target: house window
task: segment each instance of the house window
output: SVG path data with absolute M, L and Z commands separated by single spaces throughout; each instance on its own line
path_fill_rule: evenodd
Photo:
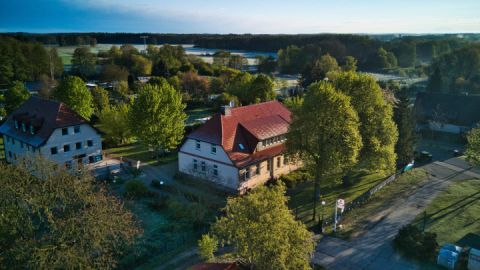
M 11 142 L 13 146 L 14 144 L 15 146 L 15 139 L 13 137 Z
M 93 156 L 89 156 L 88 159 L 89 159 L 89 163 L 94 163 L 94 157 Z
M 201 164 L 201 171 L 204 172 L 206 171 L 206 165 L 204 161 L 202 161 Z
M 74 145 L 76 145 L 76 149 L 78 150 L 82 148 L 82 143 L 80 142 L 78 142 Z
M 15 152 L 14 155 L 14 160 L 17 160 L 17 157 Z
M 214 176 L 218 176 L 218 166 L 217 165 L 213 165 L 213 174 Z
M 267 171 L 271 171 L 272 163 L 273 162 L 269 159 L 268 161 L 267 159 Z
M 68 135 L 68 128 L 62 128 L 62 135 Z
M 30 149 L 30 145 L 27 144 L 27 151 L 31 150 Z
M 248 179 L 251 177 L 251 169 L 249 166 L 247 169 L 246 167 L 245 178 Z
M 281 157 L 277 157 L 277 168 L 281 167 Z
M 26 124 L 22 122 L 21 125 L 23 133 L 24 132 L 26 132 Z
M 196 150 L 200 150 L 201 145 L 200 142 L 201 141 L 196 140 Z
M 14 120 L 14 125 L 17 130 L 19 128 L 18 121 L 16 120 Z
M 80 126 L 75 126 L 74 129 L 74 134 L 76 134 L 80 133 Z
M 90 147 L 94 146 L 93 145 L 93 140 L 88 140 L 87 142 L 87 146 Z
M 70 145 L 67 144 L 63 146 L 64 152 L 69 152 L 70 150 Z
M 10 150 L 8 153 L 11 160 L 12 157 L 12 154 Z
M 266 145 L 266 141 L 264 139 L 262 142 L 262 146 L 265 147 Z
M 212 154 L 216 154 L 216 145 L 212 144 L 211 145 L 211 152 Z
M 195 171 L 198 169 L 198 162 L 195 158 L 193 161 L 193 167 Z
M 29 126 L 30 132 L 33 136 L 35 133 L 35 129 L 33 125 L 31 125 Z
M 286 165 L 287 165 L 289 161 L 287 160 L 289 159 L 287 155 L 284 156 L 283 164 Z
M 261 172 L 261 168 L 260 164 L 257 164 L 256 167 L 256 173 L 258 176 Z
M 54 155 L 58 153 L 58 151 L 57 147 L 53 147 L 49 150 L 51 151 L 51 155 Z
M 243 144 L 242 143 L 238 144 L 240 149 L 240 150 L 244 150 L 245 148 Z
M 10 137 L 6 136 L 6 139 L 7 143 L 10 143 Z

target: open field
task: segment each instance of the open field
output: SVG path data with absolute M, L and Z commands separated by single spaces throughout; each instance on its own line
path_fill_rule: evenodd
M 428 173 L 422 169 L 415 169 L 401 175 L 393 182 L 389 184 L 373 195 L 369 201 L 363 205 L 352 210 L 344 215 L 341 223 L 343 228 L 338 235 L 344 238 L 348 238 L 360 235 L 366 232 L 370 228 L 374 226 L 381 221 L 383 216 L 381 213 L 389 207 L 393 202 L 399 198 L 405 198 L 421 184 L 428 179 Z
M 324 210 L 324 217 L 332 216 L 334 211 L 335 200 L 339 198 L 344 199 L 346 203 L 351 201 L 385 179 L 385 175 L 378 173 L 358 177 L 354 184 L 348 187 L 343 186 L 338 179 L 338 177 L 331 177 L 322 180 L 321 187 L 321 200 L 325 200 L 326 204 Z M 287 195 L 290 197 L 289 206 L 294 212 L 298 219 L 305 223 L 308 227 L 312 227 L 318 223 L 312 220 L 313 208 L 313 202 L 314 186 L 313 181 L 308 181 L 303 183 L 299 183 L 296 187 L 287 190 Z M 317 209 L 318 217 L 320 218 L 322 211 L 322 207 L 319 202 L 317 205 Z
M 473 179 L 454 182 L 444 191 L 439 194 L 428 206 L 426 210 L 425 229 L 428 231 L 437 233 L 437 240 L 440 245 L 447 243 L 456 243 L 470 233 L 480 234 L 480 179 Z M 424 214 L 419 214 L 412 223 L 423 229 L 424 219 Z
M 185 112 L 188 116 L 186 123 L 187 125 L 194 124 L 196 119 L 204 118 L 207 117 L 212 116 L 215 112 L 215 110 L 209 107 L 204 107 L 206 108 L 198 108 L 190 110 L 186 110 Z
M 120 157 L 129 159 L 135 161 L 139 160 L 143 163 L 151 165 L 157 165 L 171 162 L 177 160 L 178 156 L 176 152 L 172 152 L 165 155 L 157 159 L 154 152 L 150 151 L 148 147 L 137 143 L 130 144 L 117 147 L 106 149 L 105 152 L 112 157 L 116 158 L 120 158 Z

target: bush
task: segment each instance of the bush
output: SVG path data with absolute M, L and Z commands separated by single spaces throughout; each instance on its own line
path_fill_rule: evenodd
M 284 183 L 287 188 L 294 188 L 298 183 L 305 182 L 305 181 L 313 179 L 311 174 L 306 171 L 307 170 L 301 170 L 301 169 L 292 172 L 288 174 L 280 176 L 279 180 Z
M 406 225 L 400 229 L 397 235 L 394 240 L 394 245 L 396 249 L 403 253 L 407 256 L 419 259 L 426 259 L 433 260 L 435 259 L 438 246 L 436 239 L 436 234 L 428 232 L 423 232 L 414 225 Z
M 149 203 L 149 207 L 154 210 L 156 211 L 160 211 L 166 208 L 168 204 L 167 205 L 168 200 L 168 196 L 160 196 L 157 198 L 152 199 Z
M 214 257 L 214 252 L 217 250 L 218 246 L 218 242 L 215 238 L 210 236 L 208 234 L 206 235 L 202 235 L 202 237 L 198 242 L 198 252 L 200 256 L 203 260 L 209 261 L 213 259 Z
M 125 196 L 131 198 L 136 198 L 145 197 L 150 194 L 149 193 L 148 189 L 145 184 L 141 181 L 137 180 L 133 180 L 128 182 L 125 184 Z

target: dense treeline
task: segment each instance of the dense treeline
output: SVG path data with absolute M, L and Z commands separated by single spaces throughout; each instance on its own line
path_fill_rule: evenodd
M 480 45 L 478 45 L 468 46 L 443 55 L 437 58 L 432 64 L 430 68 L 431 72 L 427 88 L 429 91 L 436 92 L 447 92 L 453 94 L 467 93 L 474 94 L 480 94 Z
M 14 81 L 40 80 L 42 76 L 57 77 L 63 73 L 63 65 L 55 49 L 46 49 L 41 43 L 33 42 L 22 42 L 13 38 L 5 37 L 0 37 L 0 88 L 9 86 Z

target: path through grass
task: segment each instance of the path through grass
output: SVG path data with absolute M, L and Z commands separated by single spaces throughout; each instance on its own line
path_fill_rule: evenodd
M 437 233 L 437 240 L 440 245 L 447 243 L 456 243 L 470 233 L 476 234 L 480 234 L 480 179 L 471 179 L 452 183 L 446 190 L 441 192 L 428 206 L 426 210 L 426 230 Z M 423 227 L 424 217 L 424 213 L 416 217 L 413 223 L 421 228 Z

